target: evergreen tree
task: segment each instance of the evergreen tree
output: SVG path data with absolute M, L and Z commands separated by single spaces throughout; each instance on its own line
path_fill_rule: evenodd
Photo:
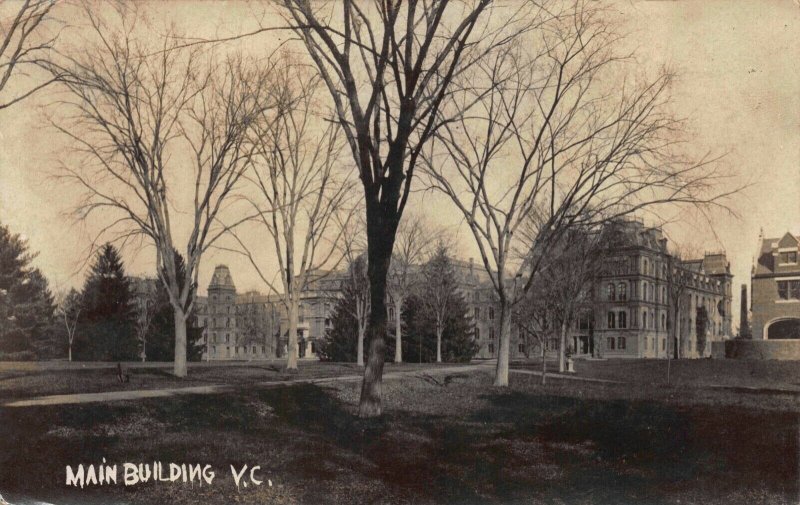
M 421 298 L 425 294 L 415 294 L 408 298 L 407 303 L 402 315 L 403 323 L 406 329 L 406 336 L 403 341 L 403 354 L 405 362 L 436 362 L 437 356 L 437 343 L 435 329 L 435 316 L 428 304 L 424 303 Z M 457 291 L 452 298 L 450 309 L 446 314 L 442 336 L 442 362 L 469 362 L 478 351 L 478 347 L 473 337 L 472 322 L 468 314 L 468 307 L 463 297 Z M 391 341 L 387 341 L 389 348 L 393 345 Z M 392 354 L 387 351 L 388 356 Z
M 168 292 L 161 282 L 159 282 L 155 313 L 152 320 L 146 348 L 146 361 L 173 361 L 175 353 L 175 328 L 174 311 L 170 303 Z M 187 321 L 187 361 L 199 361 L 204 350 L 200 340 L 202 333 L 202 328 L 196 327 L 194 313 L 191 313 Z M 185 260 L 179 252 L 173 250 L 175 257 L 176 273 L 181 291 L 186 280 Z M 191 293 L 187 300 L 193 300 L 193 293 Z M 197 286 L 192 286 L 193 292 Z
M 346 362 L 357 362 L 357 355 L 359 328 L 356 306 L 361 287 L 357 279 L 353 276 L 348 276 L 342 285 L 342 296 L 336 301 L 331 318 L 331 327 L 326 333 L 325 337 L 320 343 L 317 350 L 319 356 L 322 361 Z M 386 356 L 394 355 L 387 352 Z
M 18 235 L 11 232 L 8 227 L 0 225 L 0 353 L 9 354 L 12 359 L 33 358 L 39 356 L 49 356 L 53 354 L 52 343 L 49 339 L 53 328 L 53 316 L 55 308 L 47 280 L 37 268 L 31 267 L 31 263 L 35 255 L 30 252 L 27 242 Z
M 83 290 L 83 309 L 75 344 L 74 354 L 76 359 L 83 360 L 118 361 L 137 359 L 137 343 L 135 333 L 135 314 L 130 283 L 124 272 L 124 267 L 118 251 L 112 244 L 106 244 L 101 248 L 85 282 Z

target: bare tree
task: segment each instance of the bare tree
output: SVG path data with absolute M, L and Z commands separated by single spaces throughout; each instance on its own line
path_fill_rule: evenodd
M 667 274 L 666 285 L 668 299 L 671 309 L 670 313 L 672 336 L 668 339 L 667 350 L 667 385 L 671 384 L 671 359 L 676 358 L 681 358 L 682 340 L 682 319 L 681 314 L 688 314 L 689 307 L 685 300 L 692 274 L 685 269 L 681 260 L 681 253 L 676 251 L 666 257 Z
M 297 370 L 298 352 L 297 329 L 301 297 L 311 281 L 319 281 L 323 268 L 336 269 L 342 258 L 339 245 L 355 211 L 351 204 L 353 184 L 339 163 L 343 144 L 340 140 L 338 123 L 324 120 L 325 111 L 318 102 L 320 79 L 302 67 L 282 64 L 284 70 L 273 81 L 273 92 L 277 98 L 276 110 L 266 110 L 255 124 L 253 133 L 257 147 L 253 165 L 248 177 L 257 195 L 246 199 L 254 210 L 255 220 L 270 238 L 279 269 L 280 283 L 272 281 L 254 259 L 250 246 L 241 237 L 236 239 L 260 277 L 273 293 L 280 294 L 288 318 L 288 347 L 286 367 L 291 370 Z
M 65 326 L 68 348 L 68 360 L 72 362 L 72 352 L 77 328 L 83 305 L 82 294 L 73 288 L 68 293 L 59 293 L 57 303 L 57 314 L 62 320 Z
M 616 54 L 618 38 L 597 6 L 579 1 L 561 11 L 547 11 L 540 30 L 516 44 L 502 46 L 480 61 L 443 106 L 443 118 L 451 111 L 469 110 L 439 129 L 423 155 L 429 186 L 447 195 L 464 217 L 475 240 L 500 305 L 501 332 L 495 386 L 508 386 L 511 310 L 533 283 L 541 261 L 516 261 L 510 253 L 516 249 L 521 225 L 532 211 L 542 214 L 532 249 L 543 251 L 537 258 L 546 258 L 548 249 L 569 229 L 577 225 L 592 226 L 659 204 L 712 204 L 726 194 L 709 194 L 722 177 L 705 159 L 697 163 L 682 156 L 680 135 L 685 125 L 669 113 L 670 73 L 662 72 L 653 80 L 632 85 L 624 79 L 627 59 Z M 510 279 L 526 278 L 521 290 L 515 289 Z
M 186 321 L 194 305 L 199 262 L 204 252 L 229 230 L 250 216 L 226 225 L 221 222 L 222 211 L 252 158 L 254 147 L 247 141 L 250 126 L 270 103 L 268 78 L 271 67 L 254 72 L 242 58 L 230 57 L 221 65 L 205 59 L 199 51 L 179 49 L 176 36 L 168 34 L 153 41 L 153 31 L 139 29 L 145 20 L 134 4 L 117 4 L 116 17 L 99 19 L 87 5 L 84 11 L 90 27 L 86 44 L 65 53 L 64 58 L 51 69 L 61 75 L 65 96 L 62 105 L 64 119 L 53 124 L 76 145 L 73 158 L 63 164 L 63 176 L 84 190 L 84 196 L 75 213 L 80 221 L 94 215 L 104 222 L 97 238 L 110 234 L 120 243 L 145 240 L 155 248 L 159 275 L 173 307 L 176 333 L 174 375 L 186 376 Z M 174 252 L 181 232 L 185 233 L 186 283 L 179 280 Z M 178 210 L 188 199 L 190 208 Z
M 357 362 L 358 366 L 365 366 L 364 359 L 364 348 L 367 331 L 369 324 L 369 316 L 371 299 L 370 294 L 370 288 L 368 274 L 368 261 L 366 255 L 362 253 L 353 259 L 348 268 L 348 276 L 355 302 L 352 308 L 351 316 L 355 318 L 357 322 L 358 331 L 357 342 Z
M 540 279 L 533 281 L 543 284 L 543 289 L 538 291 L 540 296 L 544 296 L 549 300 L 550 314 L 558 328 L 559 343 L 558 354 L 559 372 L 564 372 L 566 368 L 567 333 L 582 306 L 592 301 L 593 291 L 598 276 L 602 271 L 602 264 L 608 256 L 609 239 L 614 236 L 613 225 L 609 224 L 594 230 L 578 226 L 565 230 L 557 242 L 551 244 L 547 251 L 548 258 L 531 258 L 533 263 L 539 262 L 540 266 L 537 272 Z
M 394 363 L 402 363 L 402 311 L 406 298 L 411 294 L 418 272 L 414 271 L 423 261 L 429 248 L 432 237 L 430 231 L 425 225 L 422 218 L 418 216 L 409 216 L 399 224 L 395 245 L 387 278 L 387 293 L 394 310 L 395 350 Z
M 136 306 L 135 309 L 135 328 L 137 339 L 140 345 L 141 359 L 142 363 L 146 361 L 147 343 L 147 337 L 154 317 L 158 308 L 158 283 L 156 279 L 145 279 L 138 280 L 133 287 Z
M 422 271 L 424 281 L 422 292 L 421 301 L 434 317 L 434 329 L 436 337 L 436 363 L 442 363 L 442 336 L 446 319 L 453 307 L 457 290 L 455 271 L 449 255 L 448 250 L 444 243 L 440 241 L 435 252 L 425 265 Z
M 48 21 L 53 21 L 51 9 L 56 5 L 56 0 L 24 0 L 16 4 L 20 6 L 10 18 L 4 18 L 7 12 L 0 8 L 0 111 L 23 100 L 56 80 L 58 75 L 38 81 L 18 85 L 22 90 L 11 96 L 4 97 L 3 93 L 12 81 L 12 77 L 22 75 L 28 77 L 37 69 L 41 68 L 49 58 L 58 34 L 47 28 Z
M 503 13 L 508 21 L 501 28 L 489 29 L 490 8 L 491 0 L 473 0 L 457 3 L 440 0 L 427 2 L 391 0 L 366 3 L 347 0 L 332 3 L 301 0 L 283 0 L 284 13 L 319 71 L 328 89 L 363 186 L 366 210 L 371 305 L 369 327 L 369 355 L 362 385 L 359 416 L 368 417 L 381 415 L 381 384 L 384 361 L 387 316 L 386 305 L 386 284 L 397 230 L 408 201 L 416 165 L 422 149 L 440 125 L 439 108 L 446 95 L 451 92 L 452 79 L 482 57 L 486 47 L 505 44 L 510 38 L 508 27 L 527 23 L 526 11 L 538 8 L 528 1 L 515 9 L 509 8 Z
M 535 344 L 540 353 L 542 371 L 541 380 L 542 385 L 546 385 L 547 365 L 547 351 L 548 343 L 558 330 L 553 313 L 552 300 L 547 296 L 545 283 L 540 276 L 540 281 L 533 283 L 531 287 L 521 300 L 513 308 L 512 318 L 519 331 L 519 338 L 524 341 L 526 357 L 530 358 L 530 353 Z

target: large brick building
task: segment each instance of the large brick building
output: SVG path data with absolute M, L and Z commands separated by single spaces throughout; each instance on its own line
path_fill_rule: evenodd
M 679 301 L 677 342 L 670 347 L 675 357 L 691 358 L 711 355 L 711 342 L 730 339 L 732 323 L 732 277 L 725 253 L 706 254 L 700 259 L 678 260 L 670 252 L 661 229 L 648 227 L 637 221 L 624 222 L 623 230 L 603 266 L 593 289 L 591 302 L 586 304 L 569 326 L 568 342 L 574 354 L 621 358 L 666 358 L 674 314 L 670 290 L 669 268 L 673 268 L 683 282 Z M 215 270 L 206 297 L 198 297 L 198 324 L 203 327 L 207 360 L 282 358 L 286 353 L 288 320 L 278 295 L 267 296 L 256 292 L 238 294 L 227 266 L 219 265 Z M 477 358 L 495 358 L 499 349 L 500 315 L 494 291 L 485 268 L 470 261 L 453 260 L 459 290 L 466 301 L 478 347 Z M 298 327 L 299 357 L 316 358 L 316 344 L 330 326 L 330 317 L 345 274 L 333 272 L 322 275 L 303 292 Z M 511 358 L 539 355 L 540 350 L 526 348 L 527 343 L 518 338 L 518 330 L 512 327 Z M 706 320 L 705 342 L 698 342 L 698 317 Z M 556 336 L 547 342 L 547 351 L 555 353 L 559 344 Z M 387 307 L 390 324 L 394 321 L 393 306 L 390 302 Z
M 753 266 L 751 278 L 752 339 L 768 340 L 800 339 L 800 237 L 787 232 L 782 238 L 769 238 L 759 237 L 759 249 L 756 262 Z
M 279 295 L 267 295 L 254 291 L 238 294 L 228 266 L 218 264 L 209 285 L 207 297 L 197 297 L 197 324 L 203 328 L 203 342 L 206 348 L 203 359 L 214 360 L 269 359 L 286 356 L 288 322 L 287 313 Z M 330 325 L 329 315 L 341 282 L 341 274 L 325 274 L 309 283 L 309 287 L 302 292 L 298 324 L 298 355 L 302 358 L 316 358 L 316 343 Z
M 687 358 L 710 356 L 712 342 L 730 338 L 732 330 L 732 277 L 729 264 L 724 253 L 705 254 L 703 258 L 686 260 L 673 257 L 667 246 L 667 240 L 660 229 L 645 227 L 642 223 L 631 221 L 626 226 L 606 263 L 594 292 L 592 308 L 595 354 L 601 354 L 605 357 L 642 358 L 666 358 L 670 348 L 674 357 Z M 577 336 L 580 344 L 575 350 L 577 354 L 586 354 L 588 337 L 583 334 Z M 705 342 L 698 342 L 698 318 L 705 319 Z M 673 337 L 672 326 L 678 323 L 677 337 Z M 673 308 L 677 300 L 678 305 L 677 322 Z M 578 321 L 573 324 L 573 332 L 582 325 Z M 668 346 L 670 337 L 677 340 Z

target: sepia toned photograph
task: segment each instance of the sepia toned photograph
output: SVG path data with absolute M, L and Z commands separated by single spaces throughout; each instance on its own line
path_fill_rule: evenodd
M 596 505 L 800 505 L 800 0 L 0 0 L 0 505 L 351 505 Z

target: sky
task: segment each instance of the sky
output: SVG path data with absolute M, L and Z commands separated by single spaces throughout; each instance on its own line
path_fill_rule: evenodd
M 724 155 L 722 160 L 745 188 L 727 203 L 729 210 L 717 210 L 707 220 L 689 212 L 669 216 L 665 231 L 677 247 L 698 252 L 726 251 L 734 273 L 735 318 L 738 322 L 739 285 L 748 281 L 760 231 L 769 237 L 782 236 L 788 229 L 800 234 L 800 28 L 800 3 L 796 0 L 762 0 L 648 1 L 620 0 L 609 5 L 639 63 L 647 70 L 666 65 L 680 76 L 673 90 L 675 113 L 689 120 L 696 149 Z M 81 285 L 92 231 L 77 225 L 68 214 L 75 197 L 57 178 L 57 163 L 68 144 L 46 125 L 54 97 L 46 91 L 16 107 L 0 112 L 0 221 L 27 238 L 32 249 L 40 253 L 34 261 L 56 288 Z M 238 33 L 253 27 L 253 14 L 260 6 L 245 2 L 177 1 L 150 5 L 156 17 L 175 21 L 188 35 L 205 37 Z M 428 196 L 414 195 L 410 204 L 415 213 L 436 217 L 438 223 L 458 232 L 463 258 L 478 255 L 456 212 L 446 201 Z M 228 263 L 239 291 L 266 289 L 245 259 L 227 252 L 213 251 L 204 257 L 199 277 L 202 294 L 217 263 Z M 155 258 L 152 249 L 124 252 L 129 272 L 152 275 Z M 276 43 L 274 35 L 254 37 L 246 43 L 250 51 L 267 51 Z M 70 12 L 61 10 L 58 15 L 70 23 Z

